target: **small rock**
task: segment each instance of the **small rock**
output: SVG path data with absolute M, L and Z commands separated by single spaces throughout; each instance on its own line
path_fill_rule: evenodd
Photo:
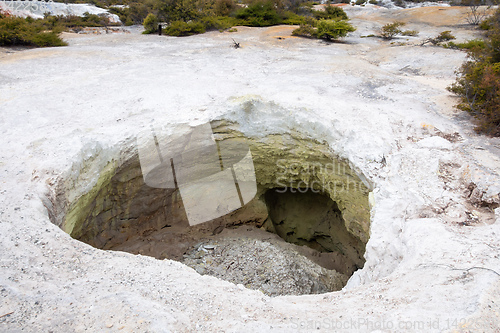
M 205 268 L 204 268 L 200 266 L 196 266 L 195 269 L 195 271 L 201 275 L 204 275 L 206 272 Z
M 448 150 L 452 148 L 452 144 L 447 140 L 441 137 L 437 136 L 432 136 L 434 137 L 429 137 L 421 140 L 417 142 L 417 144 L 420 148 L 439 149 Z

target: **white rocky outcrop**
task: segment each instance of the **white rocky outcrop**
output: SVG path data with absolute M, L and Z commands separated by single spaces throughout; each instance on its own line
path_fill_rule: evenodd
M 99 15 L 103 15 L 109 19 L 111 23 L 119 23 L 121 22 L 118 16 L 110 13 L 105 9 L 97 7 L 91 4 L 76 4 L 47 1 L 0 1 L 0 9 L 8 12 L 16 16 L 24 17 L 43 18 L 45 13 L 49 13 L 55 16 L 61 15 L 64 16 L 82 16 L 86 13 Z

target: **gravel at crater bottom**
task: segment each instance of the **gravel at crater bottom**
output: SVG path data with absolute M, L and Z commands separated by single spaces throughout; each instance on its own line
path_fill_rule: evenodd
M 241 284 L 250 289 L 259 290 L 268 296 L 317 294 L 340 290 L 346 283 L 349 277 L 334 270 L 329 270 L 320 266 L 291 248 L 290 244 L 275 239 L 261 240 L 245 237 L 233 237 L 216 240 L 204 241 L 199 243 L 187 252 L 181 262 L 194 269 L 200 274 L 213 276 L 237 284 Z

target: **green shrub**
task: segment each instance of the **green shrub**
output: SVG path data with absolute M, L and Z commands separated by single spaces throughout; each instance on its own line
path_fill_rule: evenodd
M 104 26 L 109 24 L 109 19 L 105 16 L 104 15 L 90 14 L 89 12 L 85 12 L 81 18 L 81 19 L 85 26 Z
M 320 21 L 315 21 L 304 24 L 299 27 L 292 32 L 292 35 L 313 38 L 317 38 L 324 39 L 329 41 L 338 39 L 347 35 L 347 33 L 357 30 L 350 24 L 345 20 L 318 20 Z
M 220 16 L 228 16 L 233 12 L 234 12 L 237 7 L 234 1 L 232 0 L 215 0 L 214 8 L 215 14 L 215 15 Z
M 115 7 L 111 7 L 108 9 L 110 13 L 118 15 L 122 23 L 126 25 L 142 24 L 145 19 L 149 13 L 157 13 L 157 7 L 160 6 L 160 3 L 155 1 L 146 1 L 142 2 L 132 2 L 128 3 L 128 7 L 122 8 Z
M 218 30 L 221 31 L 226 30 L 237 24 L 237 20 L 231 17 L 224 16 L 220 16 L 212 17 L 208 16 L 201 19 L 201 21 L 204 26 L 206 31 L 214 30 Z
M 165 34 L 172 36 L 187 36 L 204 33 L 206 31 L 205 27 L 202 22 L 194 21 L 190 22 L 178 21 L 173 21 L 168 27 L 164 29 Z
M 39 32 L 35 34 L 30 38 L 27 40 L 33 45 L 40 47 L 48 47 L 65 46 L 68 44 L 62 40 L 58 35 L 57 33 L 51 32 Z
M 345 20 L 320 20 L 317 25 L 317 29 L 316 36 L 319 38 L 327 40 L 334 40 L 346 36 L 348 32 L 352 32 L 357 30 Z
M 378 5 L 378 1 L 376 0 L 369 0 L 369 3 L 373 5 Z
M 365 0 L 356 0 L 355 4 L 357 5 L 361 5 L 365 3 Z
M 441 42 L 453 40 L 456 38 L 451 32 L 451 31 L 447 30 L 449 31 L 444 31 L 439 34 L 435 39 L 437 42 Z
M 144 24 L 147 33 L 156 31 L 158 21 L 170 23 L 168 27 L 164 29 L 165 34 L 175 36 L 185 36 L 212 30 L 224 31 L 236 25 L 260 27 L 284 24 L 306 26 L 311 24 L 316 32 L 316 21 L 312 16 L 318 16 L 322 19 L 337 20 L 347 20 L 347 15 L 341 8 L 333 6 L 326 6 L 324 11 L 313 11 L 311 4 L 300 0 L 249 0 L 249 5 L 245 8 L 238 7 L 234 0 L 145 0 L 140 3 L 132 2 L 129 8 L 114 8 L 110 10 L 120 16 L 121 20 L 127 24 L 137 23 L 137 19 L 141 18 L 140 22 Z M 332 32 L 332 37 L 337 34 Z M 300 11 L 303 15 L 298 15 Z
M 302 25 L 298 28 L 292 31 L 292 35 L 295 36 L 305 37 L 310 38 L 316 38 L 316 29 L 311 25 L 305 24 L 307 25 Z
M 286 12 L 284 13 L 283 14 L 283 19 L 282 24 L 291 25 L 298 25 L 305 24 L 307 20 L 304 16 L 301 16 L 292 12 Z
M 406 30 L 401 32 L 401 35 L 405 36 L 409 36 L 414 37 L 418 36 L 419 32 L 420 31 L 414 30 Z
M 149 34 L 149 33 L 153 33 L 158 31 L 158 26 L 159 22 L 157 16 L 151 13 L 144 19 L 143 24 L 145 30 L 144 33 Z
M 282 19 L 280 18 L 276 9 L 272 1 L 267 1 L 265 2 L 256 2 L 250 5 L 246 8 L 242 8 L 236 12 L 236 18 L 243 21 L 244 26 L 245 25 L 257 27 L 276 25 L 282 22 Z
M 315 19 L 320 20 L 320 19 L 331 20 L 333 19 L 348 20 L 348 17 L 344 10 L 340 7 L 327 5 L 326 7 L 325 5 L 325 10 L 323 11 L 312 10 L 312 13 Z
M 443 31 L 437 36 L 433 38 L 428 38 L 423 41 L 421 45 L 422 46 L 428 43 L 432 43 L 434 45 L 440 45 L 445 47 L 446 48 L 458 48 L 456 44 L 452 42 L 450 42 L 444 45 L 442 43 L 446 41 L 449 41 L 455 39 L 455 36 L 451 34 L 451 31 Z
M 203 4 L 198 1 L 186 0 L 171 0 L 169 1 L 161 2 L 162 5 L 159 10 L 159 16 L 163 17 L 165 21 L 171 23 L 175 21 L 181 21 L 186 22 L 195 21 L 199 19 L 204 16 L 204 12 L 206 8 L 203 7 Z
M 57 28 L 50 29 L 48 22 L 41 19 L 37 20 L 30 18 L 4 17 L 0 19 L 0 46 L 22 45 L 43 47 L 56 46 L 63 46 L 67 44 L 59 38 L 58 34 L 61 30 Z
M 479 28 L 482 30 L 490 30 L 492 27 L 492 25 L 488 19 L 481 21 L 480 25 L 479 23 Z
M 129 9 L 129 8 L 110 7 L 108 10 L 109 12 L 118 16 L 121 22 L 127 25 L 127 23 L 132 23 L 128 25 L 130 25 L 134 24 L 128 15 Z
M 465 62 L 458 72 L 457 79 L 453 85 L 447 89 L 456 94 L 460 97 L 460 102 L 457 106 L 458 109 L 463 110 L 471 114 L 475 120 L 477 132 L 483 133 L 495 136 L 500 136 L 500 9 L 498 9 L 491 20 L 492 27 L 485 34 L 485 41 L 481 40 L 474 40 L 463 43 L 453 44 L 468 51 L 469 60 Z
M 486 46 L 485 41 L 480 39 L 475 39 L 460 43 L 456 43 L 452 42 L 447 43 L 446 47 L 467 50 L 473 50 L 478 49 L 476 50 L 484 49 Z
M 81 17 L 74 15 L 63 16 L 61 15 L 54 16 L 46 13 L 43 20 L 42 24 L 51 28 L 59 27 L 61 30 L 65 30 L 86 27 L 101 27 L 110 25 L 118 25 L 114 23 L 111 24 L 106 16 L 102 15 L 97 15 L 86 13 Z
M 387 24 L 382 27 L 380 35 L 382 38 L 390 40 L 391 39 L 402 32 L 400 28 L 401 27 L 405 25 L 405 23 L 403 22 L 395 21 L 395 22 Z

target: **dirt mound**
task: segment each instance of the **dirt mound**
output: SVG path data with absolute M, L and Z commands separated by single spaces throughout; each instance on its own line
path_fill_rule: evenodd
M 220 238 L 216 240 L 207 240 L 199 243 L 186 254 L 181 262 L 195 269 L 199 274 L 214 276 L 237 284 L 241 284 L 250 289 L 259 290 L 268 296 L 291 295 L 316 294 L 339 290 L 347 283 L 348 277 L 333 270 L 325 269 L 294 250 L 293 246 L 276 237 L 269 236 L 264 240 L 246 233 L 236 237 Z

